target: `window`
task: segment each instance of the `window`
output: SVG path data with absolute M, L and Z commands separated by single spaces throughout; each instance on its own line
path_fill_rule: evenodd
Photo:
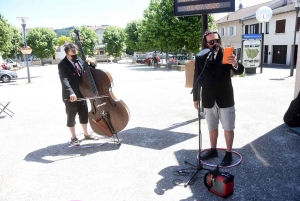
M 245 25 L 245 34 L 248 34 L 249 25 Z
M 255 24 L 250 25 L 249 29 L 250 27 L 249 34 L 259 34 L 259 24 L 257 24 L 259 23 Z
M 285 33 L 285 28 L 286 20 L 284 19 L 285 20 L 280 20 L 276 21 L 276 29 L 275 33 Z
M 226 35 L 225 28 L 220 28 L 220 32 L 219 30 L 220 36 L 225 36 Z
M 268 34 L 269 34 L 269 22 L 265 22 L 267 23 L 264 25 L 266 25 L 265 30 L 266 28 L 265 33 Z
M 228 36 L 235 36 L 236 34 L 236 26 L 231 26 L 233 27 L 228 27 Z

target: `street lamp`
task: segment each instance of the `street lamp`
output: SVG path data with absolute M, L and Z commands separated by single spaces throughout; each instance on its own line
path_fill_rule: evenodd
M 261 60 L 260 64 L 261 70 L 261 74 L 262 72 L 263 65 L 264 53 L 264 26 L 266 22 L 269 22 L 272 17 L 272 15 L 273 13 L 271 8 L 267 6 L 261 6 L 256 12 L 256 19 L 260 22 L 262 23 L 262 31 L 261 29 L 262 35 L 261 56 L 260 60 Z
M 21 24 L 21 25 L 23 28 L 24 43 L 25 49 L 27 46 L 25 32 L 26 22 L 30 19 L 26 17 L 17 17 L 17 18 Z M 28 64 L 28 54 L 26 54 L 27 70 L 28 79 L 28 83 L 31 83 L 30 72 Z
M 292 47 L 291 57 L 290 68 L 290 76 L 293 76 L 294 66 L 294 61 L 295 47 L 296 35 L 298 23 L 298 17 L 300 2 L 300 0 L 294 0 L 294 2 L 296 13 L 295 27 L 294 34 L 294 39 Z

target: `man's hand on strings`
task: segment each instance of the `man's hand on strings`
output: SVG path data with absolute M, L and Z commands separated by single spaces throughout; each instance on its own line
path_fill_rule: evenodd
M 93 59 L 89 58 L 86 58 L 86 62 L 90 65 L 94 66 L 94 62 Z

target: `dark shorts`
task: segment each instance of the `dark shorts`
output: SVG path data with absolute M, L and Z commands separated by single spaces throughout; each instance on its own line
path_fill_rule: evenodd
M 85 101 L 77 101 L 75 102 L 65 102 L 67 118 L 67 125 L 68 127 L 72 127 L 75 126 L 76 123 L 75 118 L 78 112 L 80 124 L 87 124 L 88 122 L 88 111 L 87 102 Z

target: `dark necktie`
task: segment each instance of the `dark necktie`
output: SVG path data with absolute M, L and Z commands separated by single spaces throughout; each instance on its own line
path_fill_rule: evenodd
M 75 69 L 78 75 L 79 77 L 80 75 L 80 69 L 77 63 L 74 63 Z

